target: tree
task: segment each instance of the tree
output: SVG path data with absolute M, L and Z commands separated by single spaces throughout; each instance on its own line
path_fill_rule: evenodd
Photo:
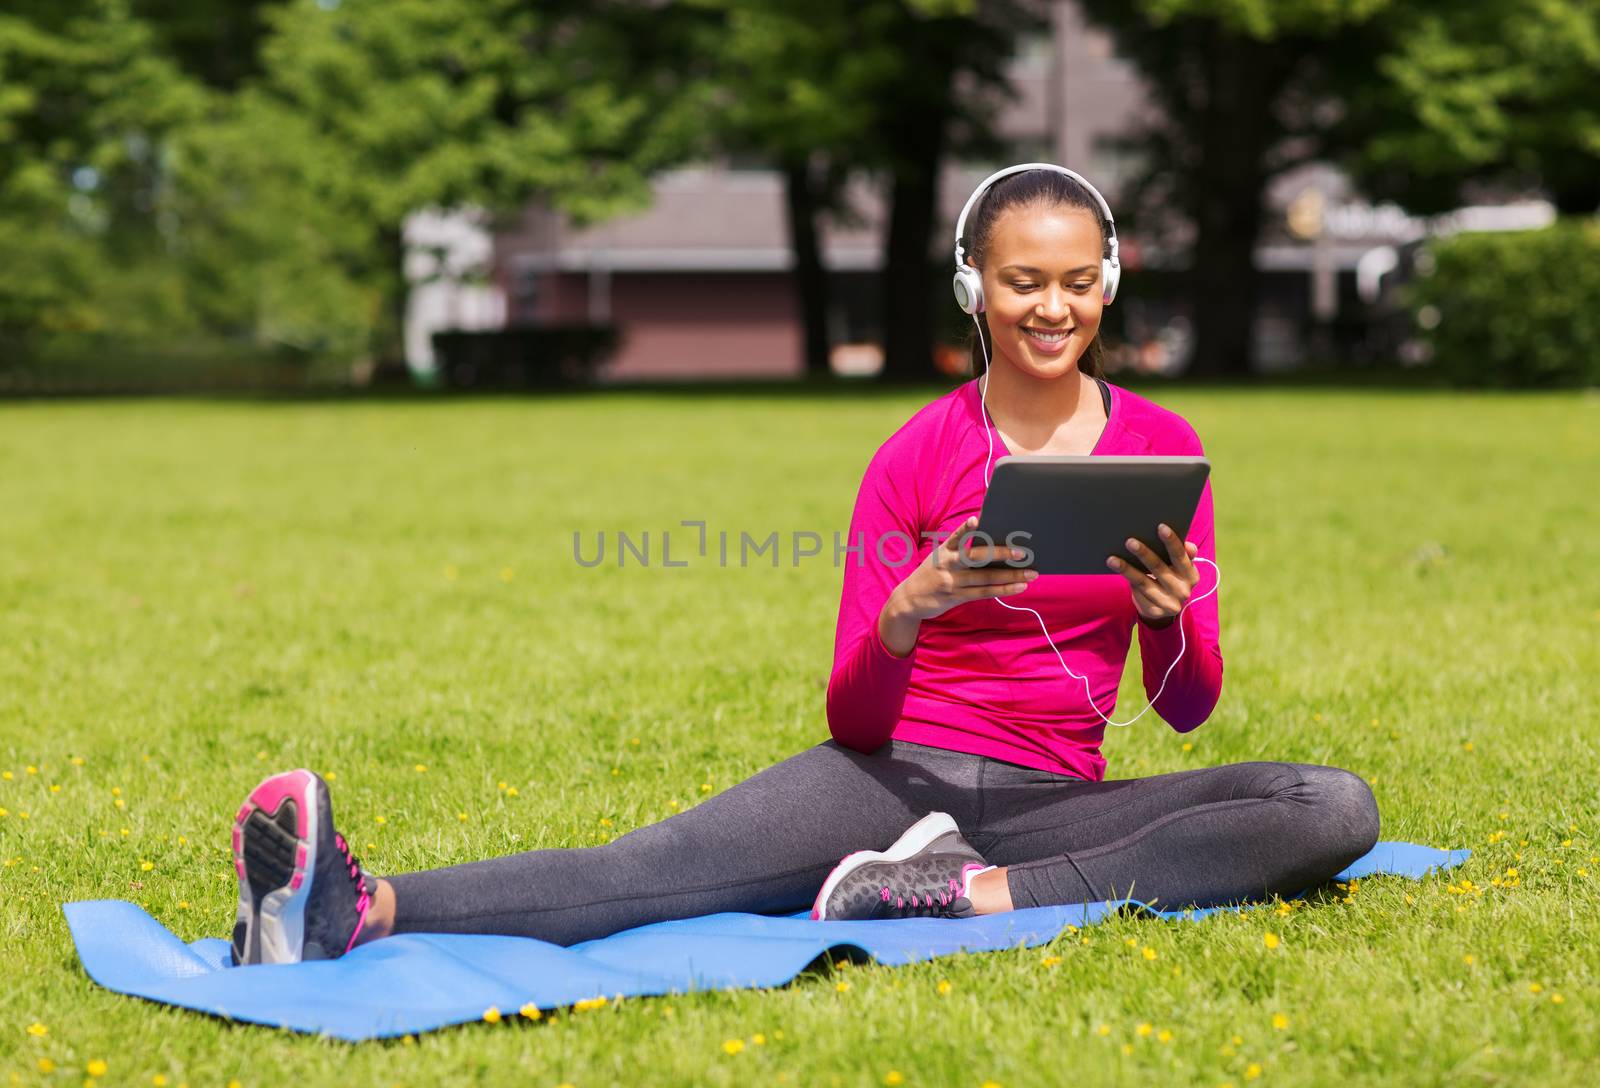
M 725 89 L 720 125 L 723 143 L 764 150 L 784 173 L 808 373 L 827 373 L 826 280 L 818 243 L 818 218 L 853 214 L 841 197 L 849 177 L 864 173 L 882 179 L 889 199 L 880 276 L 887 379 L 923 380 L 933 375 L 934 316 L 930 308 L 939 280 L 928 257 L 939 208 L 938 171 L 952 152 L 992 154 L 1000 144 L 990 125 L 1008 89 L 1004 72 L 1018 29 L 1044 21 L 1042 6 L 1029 0 L 833 0 L 800 5 L 773 0 L 726 0 L 726 37 L 719 43 Z
M 1189 372 L 1200 376 L 1245 375 L 1253 370 L 1253 327 L 1260 285 L 1253 255 L 1261 232 L 1266 189 L 1273 176 L 1326 151 L 1319 134 L 1331 121 L 1332 87 L 1346 86 L 1352 72 L 1374 73 L 1374 27 L 1399 0 L 1141 0 L 1082 0 L 1087 14 L 1113 34 L 1119 53 L 1134 60 L 1145 78 L 1162 116 L 1138 139 L 1149 165 L 1135 202 L 1154 231 L 1189 232 L 1187 293 L 1192 305 L 1195 346 Z
M 1600 8 L 1585 0 L 1464 0 L 1445 9 L 1415 4 L 1388 21 L 1388 33 L 1375 66 L 1381 79 L 1351 80 L 1343 96 L 1347 109 L 1326 140 L 1329 156 L 1338 157 L 1368 193 L 1393 199 L 1418 212 L 1443 212 L 1463 202 L 1463 187 L 1543 188 L 1561 213 L 1592 214 L 1600 207 L 1600 109 L 1595 108 L 1595 86 L 1600 80 Z
M 703 8 L 611 0 L 322 0 L 291 0 L 266 12 L 272 31 L 263 44 L 261 95 L 307 123 L 320 139 L 304 175 L 319 197 L 370 232 L 387 302 L 379 334 L 385 355 L 396 356 L 405 300 L 401 227 L 406 214 L 422 208 L 471 205 L 510 210 L 537 196 L 584 222 L 646 203 L 650 175 L 702 148 L 709 85 L 705 79 L 706 36 L 715 26 Z

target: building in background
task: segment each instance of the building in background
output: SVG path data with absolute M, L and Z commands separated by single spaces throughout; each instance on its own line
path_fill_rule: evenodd
M 407 333 L 408 360 L 420 375 L 433 367 L 428 335 L 439 328 L 481 328 L 508 325 L 615 324 L 622 339 L 600 374 L 601 381 L 798 377 L 804 372 L 802 332 L 791 275 L 782 174 L 759 163 L 727 159 L 660 175 L 648 210 L 582 229 L 535 203 L 491 236 L 469 217 L 430 217 L 416 230 L 417 276 Z M 1264 275 L 1255 331 L 1258 365 L 1267 370 L 1292 369 L 1312 353 L 1337 355 L 1351 346 L 1318 341 L 1375 298 L 1383 277 L 1397 268 L 1396 250 L 1429 232 L 1459 228 L 1466 219 L 1417 220 L 1394 208 L 1360 203 L 1338 171 L 1317 165 L 1277 178 L 1268 193 L 1269 213 L 1256 260 Z M 1065 164 L 1090 178 L 1114 207 L 1137 167 L 1120 144 L 1153 107 L 1134 65 L 1114 55 L 1110 35 L 1087 25 L 1074 0 L 1054 0 L 1050 30 L 1024 39 L 1009 71 L 1016 97 L 997 122 L 1021 159 Z M 880 191 L 863 182 L 849 194 L 864 226 L 821 225 L 821 251 L 830 282 L 829 329 L 836 372 L 871 375 L 882 362 L 876 300 L 885 207 Z M 1121 339 L 1109 344 L 1112 368 L 1157 373 L 1178 373 L 1188 360 L 1188 322 L 1177 294 L 1135 290 L 1117 304 Z M 949 162 L 941 178 L 942 220 L 936 238 L 949 239 L 960 208 L 976 184 L 1005 163 Z M 1126 227 L 1119 231 L 1125 272 L 1135 285 L 1141 271 L 1173 269 L 1177 259 Z M 1539 203 L 1504 209 L 1471 222 L 1526 228 L 1548 222 L 1554 211 Z M 487 284 L 467 281 L 451 270 L 477 264 L 488 267 Z M 1365 336 L 1358 320 L 1344 324 L 1344 335 Z

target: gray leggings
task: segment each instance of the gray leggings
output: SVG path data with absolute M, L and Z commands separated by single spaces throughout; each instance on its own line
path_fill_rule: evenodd
M 680 813 L 596 847 L 539 850 L 389 878 L 396 896 L 395 932 L 454 932 L 520 935 L 568 945 L 643 924 L 724 911 L 788 913 L 809 907 L 831 868 L 850 851 L 885 848 L 930 810 L 948 812 L 974 847 L 992 864 L 1007 866 L 1010 895 L 1018 908 L 1134 897 L 1163 909 L 1227 904 L 1296 893 L 1328 880 L 1373 847 L 1380 831 L 1377 807 L 1367 782 L 1351 772 L 1326 766 L 1283 762 L 1245 762 L 1132 779 L 1092 782 L 983 757 L 897 740 L 865 755 L 828 740 L 797 754 Z

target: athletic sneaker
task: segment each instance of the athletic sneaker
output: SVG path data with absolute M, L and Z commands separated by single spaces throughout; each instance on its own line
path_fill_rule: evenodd
M 814 920 L 858 920 L 915 917 L 971 917 L 976 914 L 967 896 L 972 876 L 992 868 L 961 835 L 954 820 L 947 813 L 935 812 L 918 821 L 885 852 L 860 851 L 847 855 L 829 875 L 816 898 L 811 915 Z
M 285 963 L 338 958 L 354 946 L 378 883 L 362 870 L 342 835 L 334 830 L 328 787 L 322 778 L 309 770 L 301 769 L 274 775 L 256 786 L 238 812 L 232 832 L 232 850 L 239 883 L 239 908 L 231 946 L 234 965 Z

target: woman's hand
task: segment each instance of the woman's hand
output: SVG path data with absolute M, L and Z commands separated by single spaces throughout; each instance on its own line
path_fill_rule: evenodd
M 976 545 L 962 552 L 962 537 L 977 527 L 978 517 L 972 516 L 929 553 L 923 562 L 894 590 L 880 614 L 879 633 L 886 647 L 901 658 L 911 654 L 921 622 L 938 616 L 960 604 L 973 600 L 1012 596 L 1025 590 L 1039 575 L 1033 569 L 1009 566 L 985 569 L 980 564 L 1024 558 L 1024 551 L 1003 545 Z
M 1166 627 L 1181 611 L 1200 578 L 1193 560 L 1199 546 L 1191 541 L 1180 542 L 1171 528 L 1163 523 L 1157 529 L 1168 555 L 1161 557 L 1132 537 L 1126 541 L 1127 549 L 1140 560 L 1149 573 L 1141 571 L 1116 556 L 1108 557 L 1107 564 L 1113 570 L 1123 574 L 1130 584 L 1137 613 L 1149 624 L 1156 627 Z

